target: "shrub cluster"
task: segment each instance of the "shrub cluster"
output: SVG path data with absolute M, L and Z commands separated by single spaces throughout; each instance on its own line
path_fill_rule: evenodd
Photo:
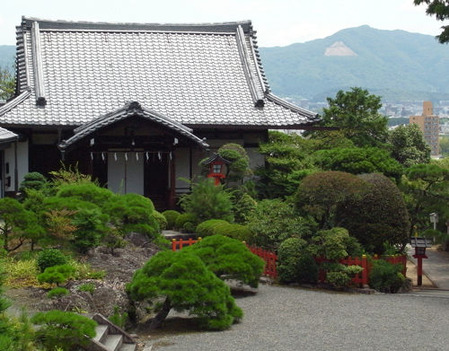
M 380 259 L 374 261 L 369 277 L 370 281 L 370 286 L 376 290 L 381 292 L 394 293 L 398 292 L 404 284 L 406 280 L 404 276 L 401 272 L 403 268 L 400 264 L 393 264 L 384 260 Z

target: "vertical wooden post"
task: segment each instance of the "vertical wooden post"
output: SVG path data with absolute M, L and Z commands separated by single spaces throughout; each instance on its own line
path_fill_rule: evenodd
M 417 285 L 420 286 L 422 285 L 422 273 L 423 275 L 422 266 L 422 257 L 418 256 L 417 259 L 418 266 L 417 267 Z

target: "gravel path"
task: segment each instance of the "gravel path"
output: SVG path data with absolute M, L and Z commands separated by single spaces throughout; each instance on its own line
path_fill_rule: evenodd
M 256 351 L 338 350 L 449 350 L 447 335 L 449 320 L 449 296 L 437 297 L 424 297 L 411 294 L 375 294 L 371 295 L 359 294 L 335 293 L 262 285 L 257 295 L 238 298 L 237 303 L 246 312 L 242 322 L 223 332 L 188 332 L 183 334 L 159 336 L 155 339 L 149 338 L 146 350 L 171 351 L 184 350 L 207 351 L 224 350 L 241 351 Z

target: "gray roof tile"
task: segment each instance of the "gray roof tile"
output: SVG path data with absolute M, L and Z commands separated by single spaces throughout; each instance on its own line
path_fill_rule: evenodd
M 30 90 L 25 100 L 23 94 L 0 109 L 0 124 L 5 125 L 22 125 L 26 124 L 72 126 L 81 125 L 120 108 L 130 101 L 137 101 L 144 107 L 185 125 L 196 126 L 242 126 L 290 128 L 312 123 L 318 120 L 316 114 L 299 108 L 273 96 L 269 91 L 254 41 L 254 33 L 250 22 L 194 25 L 116 24 L 48 21 L 24 18 L 17 32 L 18 38 L 20 92 Z M 31 32 L 31 23 L 38 22 L 39 47 L 33 46 Z M 36 106 L 36 88 L 45 95 L 46 106 Z M 254 96 L 263 100 L 264 107 L 255 107 Z M 240 41 L 238 33 L 239 25 L 245 37 Z M 239 46 L 247 51 L 245 55 L 239 54 Z M 36 67 L 43 72 L 35 72 Z

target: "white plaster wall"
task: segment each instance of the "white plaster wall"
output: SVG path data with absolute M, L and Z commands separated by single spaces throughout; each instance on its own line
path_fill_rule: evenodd
M 5 166 L 7 162 L 9 165 L 9 171 L 7 174 L 5 170 L 5 180 L 7 177 L 11 177 L 11 183 L 9 187 L 5 187 L 5 191 L 15 191 L 23 180 L 25 175 L 29 173 L 28 162 L 29 158 L 28 149 L 28 141 L 23 142 L 17 142 L 17 163 L 18 181 L 17 188 L 15 182 L 15 171 L 16 167 L 15 160 L 15 144 L 13 143 L 10 145 L 12 146 L 5 150 Z

